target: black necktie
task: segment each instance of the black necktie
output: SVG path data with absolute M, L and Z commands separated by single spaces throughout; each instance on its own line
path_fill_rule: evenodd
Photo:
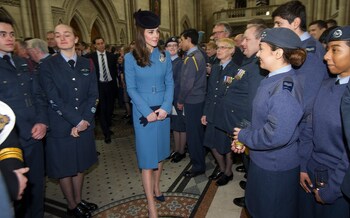
M 102 68 L 103 72 L 102 70 L 103 74 L 103 77 L 104 81 L 108 81 L 108 77 L 106 67 L 104 56 L 104 54 L 101 54 L 102 67 L 103 69 Z
M 4 55 L 3 58 L 6 62 L 12 66 L 14 66 L 11 61 L 11 57 L 8 55 Z
M 337 85 L 341 84 L 340 83 L 338 78 L 335 83 Z
M 69 66 L 70 64 L 71 69 L 74 69 L 75 61 L 71 59 L 71 60 L 68 61 Z

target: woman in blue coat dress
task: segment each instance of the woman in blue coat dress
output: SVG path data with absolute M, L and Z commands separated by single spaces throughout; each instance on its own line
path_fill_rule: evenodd
M 240 153 L 244 151 L 245 147 L 237 146 L 237 140 L 249 147 L 251 163 L 250 164 L 246 188 L 246 205 L 249 212 L 254 218 L 276 218 L 280 217 L 289 218 L 294 218 L 298 216 L 298 203 L 299 165 L 300 163 L 297 150 L 297 140 L 299 136 L 299 131 L 298 126 L 303 114 L 303 108 L 300 96 L 301 96 L 300 84 L 296 78 L 295 73 L 291 65 L 300 66 L 306 58 L 306 50 L 300 49 L 301 45 L 300 38 L 292 31 L 286 28 L 275 28 L 273 29 L 266 29 L 262 32 L 260 47 L 257 56 L 260 60 L 260 67 L 269 71 L 268 77 L 262 80 L 253 101 L 251 126 L 244 129 L 234 128 L 234 141 L 232 145 L 233 151 Z
M 166 201 L 161 191 L 159 183 L 162 170 L 162 161 L 168 157 L 170 153 L 170 119 L 168 115 L 171 111 L 172 106 L 174 86 L 172 68 L 172 64 L 169 53 L 161 50 L 158 47 L 160 18 L 150 11 L 140 11 L 134 13 L 134 17 L 136 21 L 136 40 L 135 49 L 131 52 L 125 55 L 125 72 L 127 88 L 133 107 L 133 120 L 135 132 L 137 160 L 139 168 L 142 169 L 142 180 L 148 203 L 149 217 L 158 217 L 154 197 L 159 201 Z
M 350 216 L 349 211 L 349 203 L 344 196 L 341 190 L 341 185 L 349 165 L 348 151 L 346 145 L 345 135 L 343 130 L 348 131 L 343 126 L 340 107 L 342 97 L 349 81 L 350 75 L 350 26 L 344 27 L 337 27 L 328 34 L 327 52 L 324 57 L 330 73 L 337 76 L 323 81 L 315 101 L 312 113 L 312 117 L 307 124 L 306 129 L 302 134 L 300 150 L 302 155 L 300 179 L 300 183 L 305 191 L 302 196 L 303 212 L 300 217 L 316 218 L 326 218 L 339 217 L 346 218 Z M 323 169 L 328 180 L 323 181 L 325 185 L 321 187 L 316 179 L 319 169 Z
M 98 100 L 98 93 L 96 76 L 92 62 L 88 59 L 78 56 L 75 52 L 75 44 L 78 40 L 72 27 L 64 24 L 60 24 L 55 27 L 55 39 L 60 50 L 60 53 L 53 56 L 42 63 L 40 67 L 40 77 L 43 88 L 49 103 L 48 116 L 49 114 L 49 131 L 47 135 L 46 148 L 47 174 L 49 177 L 58 179 L 62 191 L 68 203 L 68 214 L 77 217 L 90 217 L 93 210 L 97 209 L 97 205 L 82 200 L 82 190 L 84 175 L 84 171 L 97 162 L 97 158 L 94 134 L 94 117 Z

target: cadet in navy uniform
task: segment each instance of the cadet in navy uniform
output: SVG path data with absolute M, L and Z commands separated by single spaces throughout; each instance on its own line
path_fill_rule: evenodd
M 142 172 L 142 180 L 148 204 L 149 217 L 153 218 L 158 217 L 155 200 L 162 202 L 166 200 L 160 189 L 160 178 L 164 160 L 170 155 L 170 118 L 167 118 L 171 111 L 173 99 L 174 85 L 173 79 L 172 64 L 169 52 L 163 51 L 158 47 L 160 18 L 152 12 L 139 10 L 133 14 L 136 22 L 136 34 L 135 47 L 132 53 L 125 54 L 125 73 L 128 93 L 132 100 L 133 112 L 133 123 L 135 131 L 135 136 L 138 165 Z
M 28 187 L 24 193 L 23 211 L 26 217 L 43 217 L 44 213 L 44 156 L 43 145 L 41 139 L 45 136 L 48 125 L 47 114 L 47 103 L 41 94 L 37 95 L 38 91 L 38 81 L 36 75 L 29 71 L 26 60 L 18 57 L 14 57 L 10 54 L 14 49 L 14 43 L 15 39 L 13 25 L 12 21 L 7 18 L 0 17 L 0 70 L 1 74 L 0 81 L 0 99 L 10 106 L 16 115 L 17 120 L 16 124 L 19 132 L 20 142 L 23 149 L 25 165 L 29 167 L 28 178 Z
M 60 24 L 55 27 L 55 39 L 60 50 L 60 52 L 41 64 L 40 71 L 41 84 L 49 102 L 48 115 L 49 113 L 50 130 L 47 137 L 46 151 L 47 169 L 47 174 L 49 177 L 59 179 L 59 184 L 68 204 L 68 214 L 78 217 L 91 217 L 90 211 L 97 209 L 97 205 L 82 200 L 82 191 L 84 172 L 97 161 L 97 157 L 94 136 L 94 117 L 98 100 L 98 92 L 96 76 L 92 61 L 83 57 L 78 57 L 75 52 L 75 44 L 78 40 L 71 26 Z
M 201 123 L 201 118 L 203 114 L 203 108 L 205 100 L 207 82 L 206 75 L 206 63 L 205 59 L 197 46 L 198 42 L 198 32 L 194 29 L 188 29 L 181 33 L 180 46 L 182 50 L 187 52 L 181 71 L 181 80 L 177 106 L 178 110 L 184 110 L 185 116 L 186 134 L 188 149 L 192 165 L 191 170 L 185 172 L 184 176 L 191 178 L 204 173 L 206 168 L 205 161 L 205 149 L 203 145 L 204 127 Z
M 350 83 L 348 83 L 347 87 L 344 94 L 342 98 L 341 106 L 341 110 L 343 125 L 344 132 L 347 140 L 347 148 L 350 149 Z M 342 28 L 342 34 L 341 41 L 347 42 L 341 47 L 348 51 L 347 52 L 347 58 L 341 59 L 341 63 L 347 64 L 349 63 L 350 53 L 350 26 L 347 26 Z M 350 168 L 348 168 L 341 187 L 344 194 L 349 198 L 350 198 Z M 345 43 L 339 42 L 343 44 Z
M 311 112 L 315 98 L 323 80 L 329 77 L 326 66 L 323 61 L 323 57 L 325 52 L 322 44 L 315 39 L 307 32 L 306 19 L 306 7 L 299 1 L 290 1 L 281 5 L 271 14 L 274 21 L 274 27 L 283 27 L 288 28 L 295 32 L 300 38 L 302 42 L 302 48 L 305 48 L 307 52 L 307 57 L 302 66 L 296 68 L 298 78 L 302 85 L 303 89 L 303 95 L 304 113 L 302 122 L 300 126 L 301 132 L 304 127 Z M 302 141 L 300 145 L 303 150 Z
M 260 36 L 266 26 L 262 24 L 250 24 L 245 31 L 242 44 L 243 50 L 245 57 L 239 70 L 244 72 L 243 78 L 241 80 L 238 87 L 232 86 L 228 89 L 228 92 L 222 100 L 222 108 L 226 111 L 217 113 L 215 121 L 215 125 L 229 132 L 238 124 L 245 120 L 251 123 L 252 103 L 261 80 L 269 73 L 259 66 L 259 61 L 255 54 L 259 51 Z M 244 167 L 247 172 L 249 169 L 249 156 L 247 151 L 242 156 Z M 243 197 L 233 199 L 234 204 L 245 208 L 245 198 Z M 239 183 L 241 187 L 247 184 L 244 180 Z
M 317 95 L 313 109 L 312 118 L 307 124 L 306 132 L 303 140 L 305 149 L 300 151 L 308 152 L 311 149 L 311 153 L 304 154 L 301 163 L 301 179 L 300 183 L 305 191 L 304 194 L 308 196 L 301 203 L 305 205 L 304 210 L 300 217 L 330 218 L 333 217 L 349 217 L 349 205 L 347 201 L 344 197 L 340 187 L 348 167 L 349 167 L 349 159 L 343 130 L 348 130 L 342 126 L 340 106 L 342 97 L 350 78 L 350 65 L 349 61 L 350 55 L 350 26 L 345 27 L 338 27 L 331 31 L 328 37 L 327 52 L 324 57 L 330 72 L 338 77 L 330 78 L 324 81 Z M 320 187 L 317 181 L 317 171 L 322 168 L 328 176 L 328 180 L 324 181 L 326 185 Z
M 181 70 L 183 62 L 181 58 L 179 57 L 178 52 L 179 48 L 178 37 L 174 36 L 168 39 L 165 44 L 165 49 L 169 52 L 171 56 L 173 73 L 174 85 L 174 91 L 173 106 L 171 120 L 171 129 L 173 130 L 174 142 L 174 152 L 170 155 L 171 161 L 176 163 L 180 161 L 186 157 L 185 149 L 186 143 L 186 135 L 185 118 L 182 112 L 177 107 L 177 98 L 179 93 L 181 78 Z
M 213 179 L 220 179 L 216 181 L 216 185 L 220 186 L 225 185 L 231 180 L 233 179 L 232 164 L 232 153 L 230 147 L 231 142 L 229 137 L 227 137 L 226 133 L 221 130 L 215 128 L 214 117 L 223 105 L 220 99 L 227 94 L 229 87 L 234 86 L 235 79 L 244 75 L 237 75 L 238 71 L 238 67 L 232 60 L 232 56 L 235 51 L 234 42 L 231 38 L 221 38 L 216 41 L 217 49 L 217 58 L 220 59 L 220 63 L 212 65 L 212 68 L 208 83 L 208 90 L 201 120 L 202 124 L 207 126 L 206 127 L 205 135 L 203 145 L 210 148 L 218 164 L 220 171 L 217 173 L 215 172 L 208 178 Z
M 298 36 L 292 30 L 285 28 L 265 29 L 261 36 L 260 48 L 257 55 L 260 60 L 260 66 L 270 72 L 267 78 L 263 79 L 260 84 L 253 102 L 252 121 L 250 126 L 244 129 L 234 128 L 234 140 L 232 146 L 234 152 L 242 153 L 246 147 L 238 147 L 237 140 L 249 147 L 251 161 L 249 168 L 246 190 L 246 206 L 251 216 L 256 218 L 263 217 L 274 217 L 295 218 L 298 214 L 298 200 L 299 166 L 298 147 L 297 140 L 299 136 L 299 131 L 298 126 L 303 114 L 303 107 L 301 101 L 301 86 L 297 79 L 294 71 L 291 65 L 300 66 L 306 58 L 306 50 L 300 49 L 301 42 Z

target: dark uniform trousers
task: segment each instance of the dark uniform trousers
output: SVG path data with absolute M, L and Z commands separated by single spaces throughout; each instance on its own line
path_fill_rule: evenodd
M 192 165 L 191 172 L 204 172 L 206 167 L 205 162 L 205 148 L 203 147 L 204 129 L 203 125 L 201 123 L 201 117 L 203 113 L 204 102 L 194 104 L 189 104 L 185 103 L 184 106 L 185 114 L 186 134 L 186 138 L 188 146 L 188 151 L 191 159 Z
M 110 127 L 112 123 L 112 118 L 115 100 L 114 95 L 114 94 L 110 92 L 115 89 L 114 84 L 116 84 L 112 81 L 108 82 L 100 82 L 100 80 L 98 84 L 99 90 L 99 97 L 100 101 L 98 107 L 98 114 L 100 122 L 101 128 L 105 137 L 110 137 Z

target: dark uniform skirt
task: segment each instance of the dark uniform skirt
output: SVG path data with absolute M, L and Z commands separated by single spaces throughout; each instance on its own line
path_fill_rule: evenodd
M 290 170 L 282 171 L 271 171 L 263 169 L 251 161 L 250 163 L 247 182 L 246 193 L 245 197 L 247 208 L 251 216 L 255 218 L 293 218 L 298 217 L 298 200 L 299 178 L 300 168 L 298 167 Z
M 228 153 L 231 152 L 231 139 L 227 136 L 225 132 L 218 130 L 212 123 L 208 122 L 206 126 L 203 145 L 211 149 L 216 149 L 219 153 L 223 155 Z
M 186 130 L 185 122 L 185 118 L 183 114 L 183 111 L 176 108 L 176 106 L 174 106 L 176 111 L 177 115 L 171 115 L 171 129 L 174 131 L 181 132 L 185 132 Z
M 57 179 L 67 177 L 74 176 L 86 170 L 90 167 L 97 162 L 97 157 L 95 141 L 94 136 L 94 131 L 80 132 L 80 137 L 75 138 L 71 136 L 62 138 L 57 138 L 53 137 L 49 134 L 47 138 L 46 150 L 47 172 L 48 177 Z

